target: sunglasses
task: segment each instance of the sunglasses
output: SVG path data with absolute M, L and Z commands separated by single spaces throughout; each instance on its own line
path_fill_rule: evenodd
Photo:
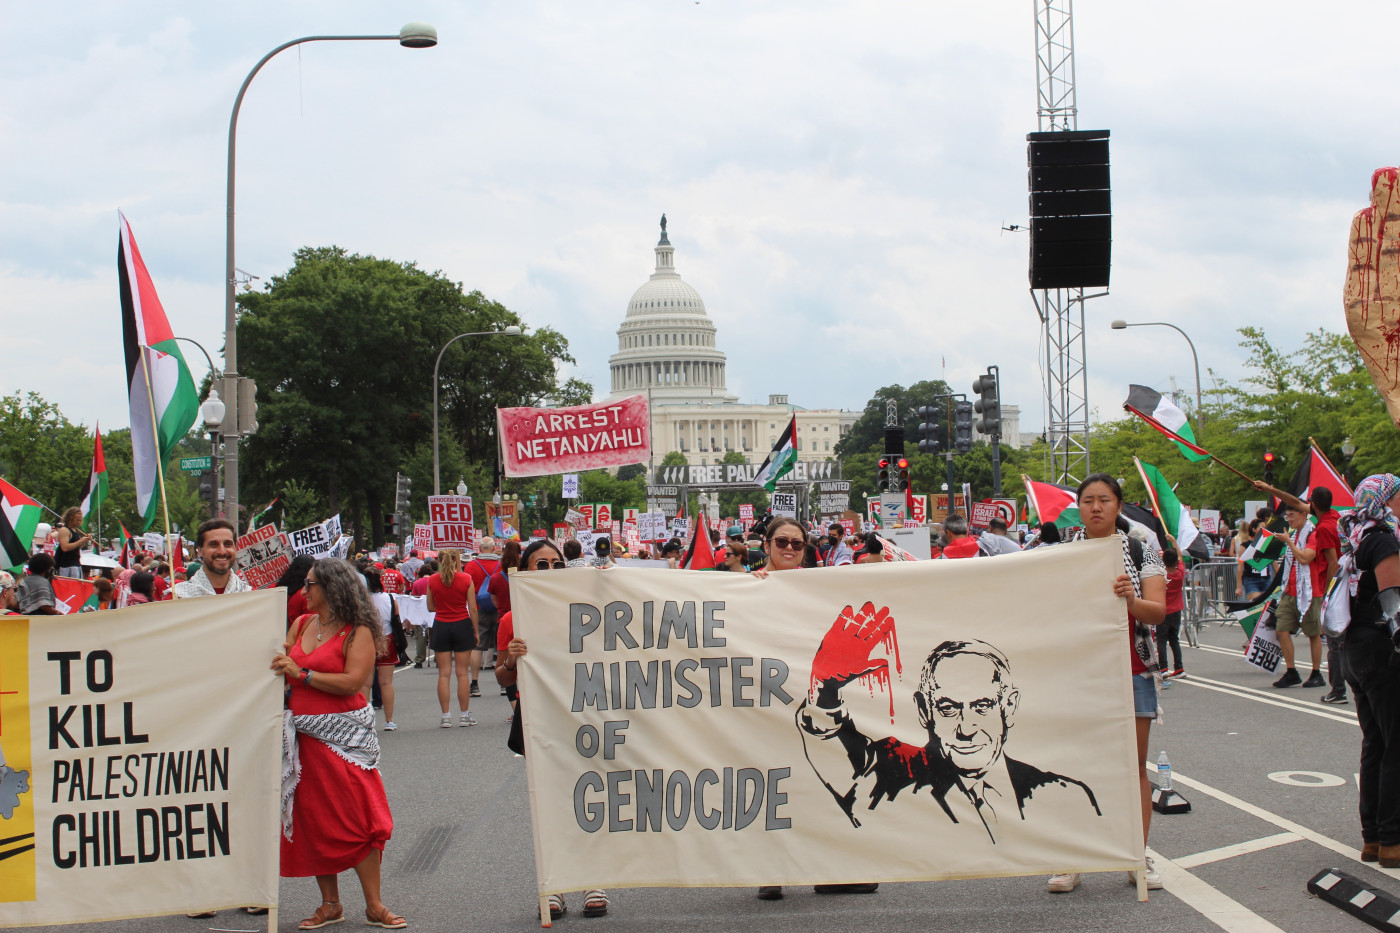
M 776 548 L 784 550 L 805 550 L 806 544 L 805 538 L 791 538 L 783 536 L 777 536 L 771 539 L 771 542 Z
M 316 586 L 320 585 L 319 581 L 309 578 L 305 580 L 305 585 L 309 587 L 312 586 Z
M 535 560 L 533 569 L 537 570 L 558 569 L 564 569 L 566 566 L 566 562 L 562 560 L 551 560 L 540 558 Z

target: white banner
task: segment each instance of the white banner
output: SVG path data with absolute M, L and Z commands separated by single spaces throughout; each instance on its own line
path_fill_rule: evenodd
M 925 880 L 1129 869 L 1142 864 L 1143 842 L 1126 616 L 1111 587 L 1122 570 L 1121 544 L 1112 537 L 982 561 L 882 563 L 848 573 L 746 575 L 675 571 L 658 575 L 624 567 L 603 574 L 574 570 L 521 574 L 511 581 L 516 634 L 530 645 L 519 675 L 539 894 L 595 887 L 792 884 Z M 994 609 L 1012 591 L 1035 594 L 1039 626 Z
M 326 521 L 289 533 L 287 537 L 293 551 L 299 554 L 307 554 L 320 559 L 331 555 L 342 533 L 341 518 L 338 514 Z
M 790 517 L 796 517 L 797 497 L 796 493 L 784 493 L 774 492 L 771 497 L 771 509 L 774 515 Z
M 568 499 L 579 499 L 579 474 L 575 473 L 563 474 L 562 485 L 562 497 Z
M 276 906 L 278 894 L 280 761 L 283 683 L 268 670 L 286 635 L 285 592 L 261 591 L 229 596 L 174 600 L 96 614 L 0 618 L 0 854 L 0 927 L 78 923 L 247 906 Z

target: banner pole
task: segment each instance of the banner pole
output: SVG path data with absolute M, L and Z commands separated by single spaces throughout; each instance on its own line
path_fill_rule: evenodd
M 160 443 L 159 426 L 157 422 L 147 356 L 148 347 L 141 347 L 141 357 L 143 373 L 152 420 L 153 439 L 155 443 L 156 461 L 162 509 L 164 521 L 167 557 L 169 557 L 171 533 L 163 470 L 163 454 Z

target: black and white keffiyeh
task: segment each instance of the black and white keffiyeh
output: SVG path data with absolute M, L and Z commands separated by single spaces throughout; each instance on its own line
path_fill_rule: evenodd
M 284 711 L 281 787 L 281 816 L 283 836 L 291 841 L 295 793 L 301 774 L 298 746 L 299 733 L 325 743 L 334 754 L 364 770 L 376 770 L 380 755 L 380 747 L 374 727 L 375 717 L 373 707 L 368 704 L 361 708 L 342 713 L 295 715 L 289 710 Z

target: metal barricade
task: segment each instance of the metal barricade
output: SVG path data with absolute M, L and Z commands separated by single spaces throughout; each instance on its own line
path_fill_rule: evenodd
M 1189 569 L 1183 588 L 1184 609 L 1183 614 L 1183 629 L 1189 644 L 1194 647 L 1198 644 L 1197 633 L 1203 624 L 1213 621 L 1223 625 L 1234 621 L 1224 604 L 1236 598 L 1236 585 L 1237 561 L 1232 558 L 1222 558 L 1196 564 Z

